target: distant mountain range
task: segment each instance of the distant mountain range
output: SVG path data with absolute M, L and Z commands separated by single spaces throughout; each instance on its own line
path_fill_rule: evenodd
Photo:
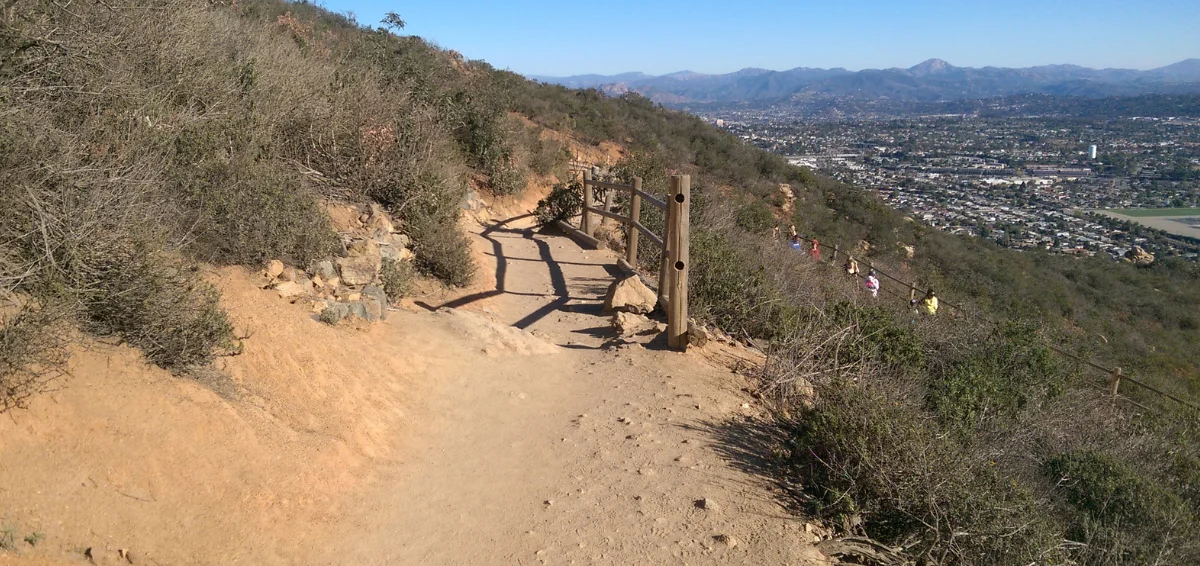
M 635 73 L 615 75 L 583 75 L 568 77 L 529 76 L 534 80 L 577 88 L 597 88 L 611 95 L 636 92 L 663 104 L 720 103 L 747 101 L 781 101 L 819 97 L 848 97 L 905 101 L 930 102 L 983 98 L 1027 93 L 1086 96 L 1200 93 L 1200 59 L 1194 58 L 1147 71 L 1124 69 L 1094 69 L 1073 65 L 1053 65 L 1024 68 L 956 67 L 940 59 L 931 59 L 909 68 L 871 69 L 854 72 L 844 69 L 797 68 L 784 71 L 750 68 L 726 74 L 703 74 L 686 71 L 657 76 Z

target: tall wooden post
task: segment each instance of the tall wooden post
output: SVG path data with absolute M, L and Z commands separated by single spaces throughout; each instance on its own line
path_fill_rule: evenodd
M 1122 369 L 1118 367 L 1113 369 L 1110 379 L 1109 384 L 1110 393 L 1115 399 L 1119 393 L 1120 382 L 1122 377 Z
M 833 247 L 833 252 L 830 260 L 832 265 L 837 265 L 837 259 L 839 251 L 838 247 L 835 244 Z
M 589 170 L 584 170 L 583 175 L 583 201 L 580 230 L 589 236 L 593 233 L 591 218 L 588 208 L 592 206 L 593 198 L 593 189 L 590 183 L 592 179 L 592 172 Z
M 626 242 L 627 252 L 627 261 L 632 268 L 637 268 L 638 245 L 640 233 L 636 226 L 640 221 L 641 198 L 640 193 L 642 185 L 642 179 L 639 177 L 634 177 L 633 182 L 633 190 L 630 201 L 629 222 Z
M 690 222 L 689 218 L 690 204 L 690 177 L 686 175 L 676 175 L 671 177 L 671 197 L 667 206 L 672 210 L 669 251 L 671 279 L 670 284 L 670 298 L 668 304 L 668 322 L 667 339 L 669 347 L 685 351 L 688 344 L 688 294 L 689 242 Z
M 915 283 L 910 283 L 910 303 L 911 303 L 916 300 L 917 292 L 917 288 L 915 287 Z
M 658 292 L 659 298 L 659 303 L 664 312 L 669 311 L 669 302 L 672 270 L 670 268 L 671 233 L 673 229 L 673 207 L 670 205 L 671 201 L 671 195 L 669 194 L 667 200 L 667 206 L 664 212 L 664 232 L 662 238 L 664 245 L 661 251 Z

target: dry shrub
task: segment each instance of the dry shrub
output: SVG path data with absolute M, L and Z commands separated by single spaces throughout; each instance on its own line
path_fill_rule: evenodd
M 223 162 L 211 163 L 197 169 L 194 180 L 185 188 L 181 199 L 196 227 L 188 249 L 194 256 L 208 261 L 230 264 L 259 264 L 271 259 L 281 259 L 292 265 L 305 265 L 332 254 L 339 243 L 328 217 L 294 171 L 265 163 L 249 161 L 227 163 Z
M 382 283 L 383 289 L 389 300 L 395 302 L 407 294 L 411 281 L 415 275 L 413 266 L 411 262 L 402 260 L 384 259 L 380 272 L 380 279 Z
M 23 406 L 28 399 L 53 387 L 54 381 L 63 375 L 66 365 L 66 346 L 68 331 L 63 323 L 63 313 L 49 310 L 9 296 L 13 304 L 0 306 L 0 413 Z
M 841 524 L 851 532 L 859 521 L 868 536 L 902 547 L 925 564 L 1021 564 L 1061 560 L 1066 554 L 1053 516 L 1046 512 L 1035 494 L 997 468 L 991 460 L 948 438 L 936 419 L 922 409 L 919 393 L 877 374 L 859 375 L 859 383 L 837 378 L 818 388 L 815 401 L 781 422 L 791 437 L 787 451 L 792 475 L 814 494 L 810 509 Z
M 456 224 L 439 221 L 436 217 L 422 215 L 411 218 L 408 224 L 409 232 L 413 240 L 413 248 L 416 255 L 415 265 L 421 271 L 455 286 L 467 286 L 474 277 L 477 267 L 470 253 L 470 243 Z
M 451 282 L 465 285 L 474 268 L 457 222 L 468 170 L 458 150 L 468 90 L 486 74 L 468 80 L 448 55 L 420 40 L 367 31 L 309 5 L 263 0 L 239 2 L 140 0 L 122 5 L 15 0 L 0 13 L 0 183 L 9 188 L 1 194 L 0 243 L 4 292 L 19 291 L 43 306 L 10 319 L 5 328 L 14 369 L 40 345 L 55 351 L 48 314 L 66 312 L 92 332 L 117 336 L 143 349 L 150 360 L 171 370 L 192 367 L 234 347 L 231 330 L 212 289 L 201 283 L 187 258 L 251 265 L 275 257 L 299 264 L 330 254 L 336 241 L 316 197 L 380 200 L 407 225 L 422 268 Z M 478 106 L 483 117 L 495 116 L 499 107 Z M 505 148 L 502 128 L 489 146 Z

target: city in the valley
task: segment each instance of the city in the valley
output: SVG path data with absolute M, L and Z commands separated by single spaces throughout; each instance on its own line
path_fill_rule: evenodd
M 905 117 L 857 115 L 851 118 L 813 119 L 791 107 L 742 108 L 730 107 L 697 111 L 700 115 L 754 145 L 788 156 L 794 164 L 810 167 L 845 182 L 873 190 L 888 203 L 943 231 L 991 239 L 1010 248 L 1048 250 L 1056 253 L 1128 257 L 1135 246 L 1155 255 L 1198 257 L 1200 243 L 1200 119 L 1174 116 L 1084 117 L 1046 113 L 1022 116 L 1019 108 L 957 114 L 915 114 Z

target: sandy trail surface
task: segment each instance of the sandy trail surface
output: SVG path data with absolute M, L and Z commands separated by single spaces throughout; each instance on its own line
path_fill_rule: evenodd
M 600 301 L 614 274 L 611 252 L 584 250 L 564 236 L 536 231 L 526 216 L 476 225 L 473 236 L 481 259 L 482 285 L 453 295 L 426 297 L 371 328 L 327 328 L 307 313 L 256 288 L 244 269 L 217 273 L 227 306 L 241 327 L 253 333 L 244 355 L 222 362 L 228 381 L 200 384 L 147 367 L 127 348 L 97 344 L 75 356 L 73 376 L 59 391 L 0 421 L 0 527 L 13 527 L 17 549 L 0 549 L 0 563 L 87 563 L 86 548 L 96 563 L 118 564 L 125 549 L 146 564 L 823 564 L 802 521 L 787 513 L 760 472 L 762 450 L 749 422 L 758 413 L 740 378 L 714 359 L 739 352 L 668 352 L 657 337 L 616 344 Z M 36 547 L 18 540 L 35 532 L 43 535 Z

